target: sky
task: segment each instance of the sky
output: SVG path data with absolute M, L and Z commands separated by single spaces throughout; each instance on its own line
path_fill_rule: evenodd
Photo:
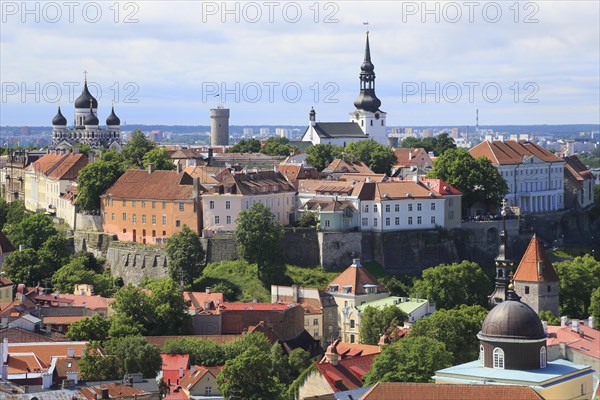
M 318 121 L 346 121 L 359 91 L 358 75 L 364 55 L 366 29 L 369 33 L 372 59 L 376 75 L 376 93 L 382 102 L 381 109 L 388 113 L 388 126 L 473 126 L 478 108 L 480 125 L 600 123 L 600 1 L 570 1 L 278 1 L 218 2 L 206 1 L 16 1 L 2 0 L 0 32 L 0 125 L 49 125 L 59 103 L 67 120 L 74 119 L 73 101 L 81 92 L 85 72 L 99 103 L 98 117 L 104 122 L 113 101 L 120 120 L 130 124 L 209 125 L 209 109 L 222 104 L 231 110 L 230 125 L 306 125 L 310 108 L 315 107 Z

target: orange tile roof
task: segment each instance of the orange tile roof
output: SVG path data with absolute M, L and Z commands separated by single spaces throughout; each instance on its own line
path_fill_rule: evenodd
M 463 195 L 460 191 L 441 179 L 431 178 L 425 178 L 424 176 L 420 176 L 419 181 L 429 188 L 442 196 L 447 195 Z M 413 179 L 406 178 L 407 181 Z
M 104 192 L 102 196 L 109 196 L 120 199 L 139 199 L 172 200 L 191 200 L 193 197 L 193 185 L 179 185 L 182 174 L 175 171 L 169 171 L 157 170 L 150 173 L 145 170 L 128 170 L 119 178 L 115 184 Z
M 34 354 L 30 353 L 9 353 L 8 362 L 8 374 L 19 374 L 27 372 L 40 372 L 48 368 L 49 364 L 44 365 L 36 358 Z
M 180 380 L 180 385 L 183 389 L 189 390 L 204 376 L 209 373 L 215 378 L 222 372 L 223 366 L 206 367 L 202 366 L 196 366 L 195 371 L 187 374 Z
M 13 344 L 9 342 L 9 353 L 32 353 L 44 364 L 49 366 L 51 362 L 52 357 L 63 357 L 67 356 L 67 352 L 70 348 L 74 349 L 74 355 L 79 356 L 85 351 L 86 343 L 88 342 L 49 342 L 27 343 L 19 343 Z
M 76 358 L 58 357 L 56 360 L 56 364 L 55 369 L 59 378 L 64 378 L 67 376 L 67 372 L 80 372 L 79 363 L 82 358 Z
M 377 182 L 373 200 L 385 201 L 388 200 L 397 200 L 415 198 L 440 198 L 439 193 L 421 184 L 410 181 L 396 181 L 394 182 Z
M 317 368 L 334 392 L 338 392 L 360 388 L 363 386 L 362 378 L 371 368 L 375 355 L 369 355 L 344 359 L 339 360 L 337 365 L 333 365 L 327 362 L 315 362 Z
M 558 276 L 551 263 L 547 257 L 541 244 L 536 235 L 534 235 L 531 240 L 515 273 L 513 278 L 515 281 L 536 282 L 555 282 L 559 280 Z
M 48 178 L 55 180 L 76 180 L 78 175 L 79 171 L 88 164 L 88 158 L 83 154 L 68 154 L 52 171 L 47 174 Z
M 241 303 L 223 302 L 219 308 L 221 311 L 236 310 L 236 311 L 243 310 L 250 311 L 254 310 L 259 311 L 282 311 L 294 306 L 294 305 L 286 303 Z
M 200 184 L 204 184 L 213 185 L 217 184 L 227 177 L 231 175 L 230 169 L 223 167 L 197 166 L 189 166 L 182 170 L 192 178 L 199 178 Z
M 103 388 L 107 388 L 109 393 L 109 397 L 116 399 L 126 398 L 131 399 L 136 398 L 140 399 L 145 398 L 150 398 L 151 394 L 144 391 L 130 386 L 113 384 L 105 384 L 81 388 L 78 393 L 88 400 L 92 400 L 101 398 Z
M 184 301 L 187 303 L 190 302 L 188 309 L 193 311 L 196 310 L 204 310 L 207 302 L 211 302 L 209 309 L 215 309 L 217 305 L 224 303 L 224 297 L 222 293 L 191 292 L 183 292 Z
M 582 334 L 573 331 L 570 324 L 566 326 L 548 326 L 547 346 L 559 345 L 560 343 L 564 343 L 573 350 L 595 358 L 600 360 L 600 330 L 594 329 L 586 325 L 583 321 L 579 321 L 579 329 Z
M 380 354 L 381 350 L 379 346 L 375 345 L 371 345 L 355 343 L 351 343 L 339 342 L 336 347 L 338 354 L 343 358 Z
M 329 173 L 356 173 L 375 174 L 370 168 L 360 161 L 348 162 L 341 159 L 335 159 L 322 171 Z
M 46 316 L 42 319 L 44 324 L 53 325 L 70 325 L 76 322 L 89 318 L 88 316 Z
M 14 285 L 14 283 L 3 275 L 0 275 L 0 287 L 10 286 Z M 0 239 L 3 235 L 3 234 L 0 230 Z M 0 254 L 2 253 L 0 250 Z
M 344 286 L 351 286 L 349 294 L 359 295 L 367 293 L 363 286 L 366 285 L 373 285 L 377 286 L 377 293 L 386 292 L 385 287 L 378 281 L 376 277 L 372 274 L 358 262 L 357 264 L 355 263 L 350 266 L 330 282 L 326 292 L 331 293 L 344 293 L 343 290 Z M 337 290 L 333 291 L 332 286 L 337 285 Z
M 161 353 L 162 363 L 162 371 L 169 370 L 175 370 L 179 371 L 181 367 L 182 368 L 187 369 L 189 364 L 189 354 L 173 354 Z
M 524 386 L 466 384 L 447 384 L 425 383 L 387 382 L 378 382 L 362 396 L 359 400 L 412 400 L 416 399 L 423 400 L 533 400 L 544 400 L 534 389 Z
M 97 295 L 87 296 L 88 295 L 68 294 L 59 294 L 60 298 L 65 299 L 72 301 L 72 306 L 79 307 L 83 307 L 85 304 L 85 308 L 94 311 L 100 309 L 107 309 L 109 305 L 113 300 L 113 298 L 108 298 Z
M 431 166 L 432 162 L 431 158 L 425 150 L 424 148 L 398 148 L 394 150 L 394 152 L 397 158 L 397 161 L 393 167 L 409 167 L 415 165 L 427 165 Z
M 545 162 L 559 162 L 564 160 L 530 141 L 519 141 L 509 140 L 504 142 L 500 141 L 483 141 L 468 151 L 474 157 L 486 157 L 494 164 L 504 165 L 513 164 L 519 164 L 523 162 L 524 157 L 529 157 L 534 156 Z

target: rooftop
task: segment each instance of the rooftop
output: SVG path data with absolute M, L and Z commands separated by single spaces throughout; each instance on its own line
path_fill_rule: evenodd
M 375 285 L 377 294 L 386 292 L 385 288 L 377 279 L 377 278 L 361 265 L 359 260 L 355 260 L 351 266 L 350 266 L 331 281 L 326 291 L 329 293 L 359 295 L 368 294 L 365 285 Z
M 383 307 L 391 305 L 395 305 L 407 314 L 411 314 L 420 307 L 428 303 L 427 299 L 406 298 L 395 296 L 391 296 L 386 298 L 373 301 L 357 306 L 358 309 L 362 312 L 367 307 L 383 308 Z
M 169 171 L 157 170 L 150 173 L 145 170 L 128 170 L 119 178 L 115 184 L 104 192 L 102 196 L 109 196 L 120 199 L 137 199 L 160 200 L 191 200 L 193 197 L 193 185 L 179 185 L 183 173 L 178 173 L 175 171 Z
M 521 140 L 519 141 L 511 140 L 505 141 L 483 141 L 468 151 L 474 157 L 487 157 L 493 164 L 500 165 L 521 164 L 525 158 L 533 156 L 545 162 L 561 162 L 564 160 L 549 151 L 539 146 L 532 142 Z
M 521 260 L 513 278 L 515 281 L 538 282 L 557 282 L 559 279 L 557 274 L 545 253 L 544 249 L 536 235 L 534 235 L 530 241 L 528 246 Z
M 573 330 L 571 325 L 561 326 L 548 326 L 548 331 L 547 346 L 559 345 L 561 343 L 565 343 L 567 347 L 568 347 L 575 351 L 588 355 L 597 359 L 600 359 L 600 330 L 594 329 L 586 325 L 583 321 L 579 321 L 579 333 Z

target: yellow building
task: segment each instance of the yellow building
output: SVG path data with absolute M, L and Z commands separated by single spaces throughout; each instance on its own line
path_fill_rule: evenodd
M 0 275 L 0 308 L 4 304 L 10 303 L 13 299 L 13 295 L 14 283 L 4 276 Z
M 189 373 L 182 378 L 179 383 L 185 393 L 188 397 L 197 396 L 220 396 L 219 386 L 217 385 L 216 378 L 222 370 L 221 366 L 210 367 L 196 366 L 192 366 Z

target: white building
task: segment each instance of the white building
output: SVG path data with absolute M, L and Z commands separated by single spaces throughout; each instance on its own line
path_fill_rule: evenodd
M 371 61 L 369 38 L 367 31 L 365 54 L 364 60 L 361 66 L 360 78 L 360 92 L 354 103 L 356 109 L 349 114 L 349 122 L 316 122 L 316 111 L 312 108 L 309 117 L 309 124 L 302 138 L 303 141 L 308 141 L 314 144 L 332 144 L 342 146 L 352 142 L 372 139 L 383 145 L 387 145 L 386 113 L 380 110 L 381 102 L 375 94 L 375 79 L 374 66 Z
M 505 141 L 483 141 L 468 152 L 474 157 L 487 157 L 497 169 L 506 182 L 509 190 L 507 195 L 508 205 L 521 207 L 521 213 L 539 213 L 556 211 L 564 208 L 564 160 L 532 142 L 522 140 L 518 141 L 509 140 Z

